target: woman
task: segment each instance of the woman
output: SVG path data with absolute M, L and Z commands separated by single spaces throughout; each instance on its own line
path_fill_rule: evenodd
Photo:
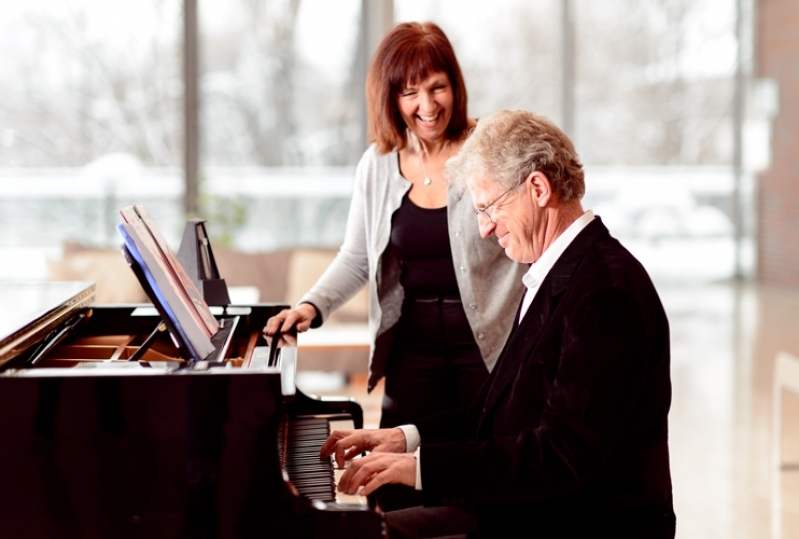
M 444 162 L 458 151 L 475 121 L 467 116 L 467 99 L 464 81 L 453 50 L 444 33 L 433 23 L 405 23 L 396 25 L 378 46 L 367 77 L 366 90 L 371 144 L 357 167 L 355 185 L 344 243 L 330 267 L 294 309 L 285 310 L 269 320 L 263 331 L 268 337 L 295 327 L 300 332 L 320 326 L 330 313 L 368 283 L 370 295 L 369 326 L 372 339 L 368 388 L 370 392 L 382 377 L 386 378 L 380 427 L 389 427 L 410 423 L 423 416 L 467 405 L 477 392 L 496 361 L 510 328 L 522 294 L 521 278 L 527 268 L 509 260 L 494 240 L 481 240 L 470 197 L 450 189 L 444 176 Z

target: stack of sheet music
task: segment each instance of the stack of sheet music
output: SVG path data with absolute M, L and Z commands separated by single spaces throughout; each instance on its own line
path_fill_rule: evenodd
M 117 227 L 124 240 L 124 246 L 134 271 L 138 273 L 143 286 L 166 323 L 177 345 L 183 344 L 193 361 L 202 361 L 215 350 L 210 338 L 218 331 L 220 326 L 197 288 L 178 260 L 147 210 L 142 205 L 134 205 L 119 210 L 125 222 Z

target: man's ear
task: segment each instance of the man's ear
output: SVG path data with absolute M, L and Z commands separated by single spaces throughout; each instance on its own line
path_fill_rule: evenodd
M 552 186 L 548 178 L 541 171 L 534 171 L 528 177 L 526 181 L 531 183 L 532 188 L 531 190 L 534 202 L 541 208 L 545 207 L 553 200 L 553 193 Z

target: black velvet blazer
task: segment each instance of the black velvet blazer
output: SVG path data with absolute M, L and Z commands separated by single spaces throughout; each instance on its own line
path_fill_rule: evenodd
M 667 417 L 671 400 L 669 326 L 660 299 L 645 269 L 609 232 L 598 217 L 580 232 L 546 277 L 520 325 L 514 327 L 495 368 L 471 408 L 420 421 L 422 487 L 426 505 L 463 504 L 475 509 L 483 533 L 490 536 L 579 537 L 673 537 L 674 520 L 667 436 Z

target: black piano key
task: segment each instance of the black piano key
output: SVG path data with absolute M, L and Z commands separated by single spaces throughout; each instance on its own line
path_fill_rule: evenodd
M 281 436 L 279 442 L 281 452 L 286 451 L 282 456 L 285 470 L 293 486 L 304 496 L 309 499 L 318 499 L 324 501 L 335 501 L 335 485 L 332 459 L 320 459 L 318 456 L 321 446 L 330 434 L 329 421 L 323 417 L 300 417 L 289 418 L 285 438 Z

